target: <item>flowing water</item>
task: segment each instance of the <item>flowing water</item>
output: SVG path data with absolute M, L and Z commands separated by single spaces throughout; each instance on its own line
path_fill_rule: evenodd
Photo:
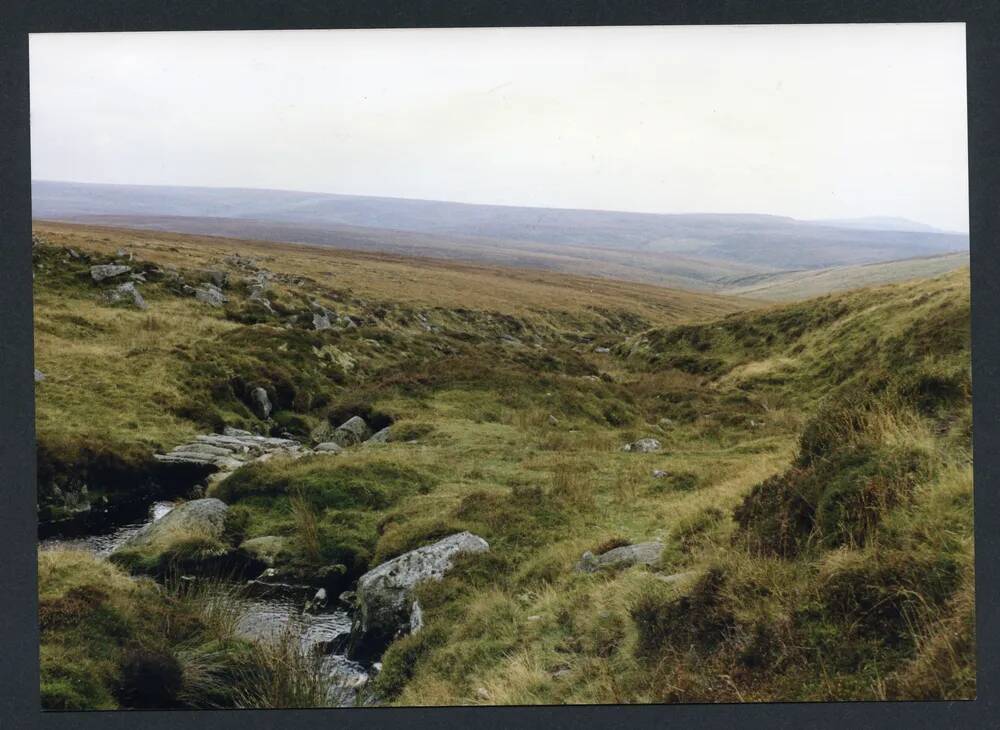
M 239 598 L 239 617 L 236 630 L 239 635 L 251 641 L 268 641 L 279 640 L 289 632 L 298 642 L 303 654 L 319 656 L 322 670 L 330 680 L 330 706 L 352 706 L 357 703 L 359 691 L 370 678 L 364 666 L 347 658 L 343 653 L 352 623 L 352 616 L 346 610 L 334 609 L 313 613 L 304 613 L 302 600 L 286 596 Z M 85 550 L 101 557 L 107 557 L 145 526 L 169 513 L 173 506 L 171 502 L 160 501 L 151 505 L 145 519 L 112 528 L 103 532 L 73 538 L 51 537 L 39 542 L 40 549 L 70 549 Z

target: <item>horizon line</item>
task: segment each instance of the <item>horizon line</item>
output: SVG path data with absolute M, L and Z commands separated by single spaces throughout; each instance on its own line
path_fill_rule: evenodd
M 44 178 L 31 178 L 32 185 L 36 182 L 118 187 L 168 188 L 249 191 L 284 193 L 353 198 L 377 198 L 391 200 L 469 206 L 502 208 L 605 213 L 618 213 L 657 216 L 748 216 L 781 219 L 803 223 L 833 227 L 836 221 L 858 221 L 884 219 L 894 219 L 920 225 L 932 229 L 931 231 L 908 231 L 912 232 L 935 233 L 969 236 L 969 231 L 943 228 L 903 216 L 885 214 L 881 215 L 864 215 L 839 217 L 799 218 L 784 214 L 752 212 L 718 212 L 708 211 L 662 212 L 643 210 L 629 210 L 610 208 L 593 208 L 462 201 L 433 198 L 414 197 L 305 190 L 286 188 L 222 185 L 159 183 L 120 183 Z

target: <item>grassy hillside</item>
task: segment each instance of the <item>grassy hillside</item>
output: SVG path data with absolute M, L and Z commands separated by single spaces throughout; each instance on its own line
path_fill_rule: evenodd
M 923 257 L 857 266 L 848 266 L 810 271 L 783 272 L 748 276 L 732 281 L 720 290 L 727 294 L 773 301 L 794 301 L 836 292 L 935 276 L 969 266 L 969 253 L 954 253 L 940 256 Z
M 307 576 L 345 565 L 347 578 L 398 554 L 464 529 L 489 540 L 491 551 L 464 558 L 444 580 L 419 590 L 425 629 L 390 646 L 374 688 L 383 702 L 405 704 L 604 703 L 969 697 L 974 694 L 968 272 L 764 309 L 741 300 L 558 275 L 146 232 L 123 232 L 58 225 L 41 227 L 35 255 L 36 364 L 47 376 L 37 387 L 41 501 L 56 505 L 50 485 L 71 489 L 79 474 L 92 474 L 90 492 L 129 490 L 128 469 L 141 470 L 150 451 L 225 425 L 298 435 L 356 414 L 391 425 L 398 437 L 383 446 L 245 467 L 210 489 L 238 514 L 240 538 L 286 537 L 285 566 Z M 178 291 L 167 277 L 140 285 L 148 310 L 106 304 L 85 271 L 123 246 L 134 251 L 138 268 L 175 267 L 191 283 L 203 268 L 228 269 L 227 305 L 213 309 Z M 656 565 L 590 574 L 573 569 L 583 554 L 656 538 L 666 546 Z M 236 248 L 273 272 L 270 314 L 249 301 L 245 271 L 224 261 Z M 315 298 L 355 325 L 315 332 L 309 314 Z M 271 423 L 260 422 L 249 407 L 248 388 L 266 387 L 276 407 Z M 48 651 L 80 651 L 80 636 L 45 631 Z M 623 453 L 621 445 L 646 436 L 663 442 L 659 453 Z M 56 671 L 43 652 L 43 678 Z

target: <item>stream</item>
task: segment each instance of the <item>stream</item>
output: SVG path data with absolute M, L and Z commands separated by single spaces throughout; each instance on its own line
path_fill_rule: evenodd
M 326 648 L 346 646 L 345 635 L 350 633 L 353 618 L 347 610 L 333 608 L 314 613 L 303 612 L 303 602 L 286 596 L 248 597 L 239 600 L 239 617 L 237 623 L 237 634 L 250 641 L 266 641 L 280 638 L 286 631 L 298 638 L 301 651 L 305 654 L 321 654 L 321 669 L 330 679 L 329 705 L 335 707 L 355 706 L 359 700 L 359 692 L 369 679 L 369 673 L 363 665 L 348 659 L 340 648 L 328 653 Z M 163 517 L 174 507 L 172 502 L 158 501 L 150 505 L 146 518 L 87 535 L 70 537 L 53 536 L 40 541 L 39 545 L 42 550 L 65 548 L 88 551 L 100 557 L 107 557 L 144 526 Z

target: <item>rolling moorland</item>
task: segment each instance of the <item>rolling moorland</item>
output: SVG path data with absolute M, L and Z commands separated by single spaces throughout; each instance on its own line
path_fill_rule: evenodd
M 806 274 L 832 268 L 831 276 L 808 279 L 808 297 L 852 286 L 843 269 L 899 261 L 900 265 L 878 269 L 881 283 L 915 277 L 904 260 L 968 252 L 968 235 L 940 231 L 912 221 L 882 218 L 806 221 L 771 215 L 719 214 L 660 214 L 463 204 L 454 202 L 247 189 L 120 185 L 32 181 L 33 215 L 37 219 L 273 241 L 294 241 L 338 248 L 554 271 L 720 293 L 755 282 L 755 297 L 769 299 L 768 279 L 780 284 L 788 273 Z M 962 258 L 938 258 L 938 270 L 963 266 Z M 876 284 L 869 269 L 857 285 Z M 789 296 L 786 285 L 775 289 L 778 299 Z
M 69 534 L 156 500 L 219 500 L 227 506 L 222 520 L 127 546 L 106 559 L 81 550 L 54 548 L 39 551 L 42 694 L 46 709 L 141 707 L 280 707 L 326 705 L 325 676 L 288 641 L 254 642 L 236 634 L 226 606 L 247 580 L 305 585 L 367 620 L 362 577 L 378 566 L 467 530 L 489 546 L 456 554 L 445 572 L 406 593 L 406 627 L 374 640 L 352 629 L 348 653 L 371 670 L 357 703 L 419 705 L 969 698 L 975 695 L 969 300 L 968 269 L 783 304 L 561 273 L 297 245 L 68 224 L 36 223 L 34 247 L 38 488 L 42 534 Z M 242 431 L 284 439 L 289 451 L 215 472 L 157 457 L 201 437 L 219 443 Z M 365 421 L 366 435 L 320 450 L 357 416 Z

